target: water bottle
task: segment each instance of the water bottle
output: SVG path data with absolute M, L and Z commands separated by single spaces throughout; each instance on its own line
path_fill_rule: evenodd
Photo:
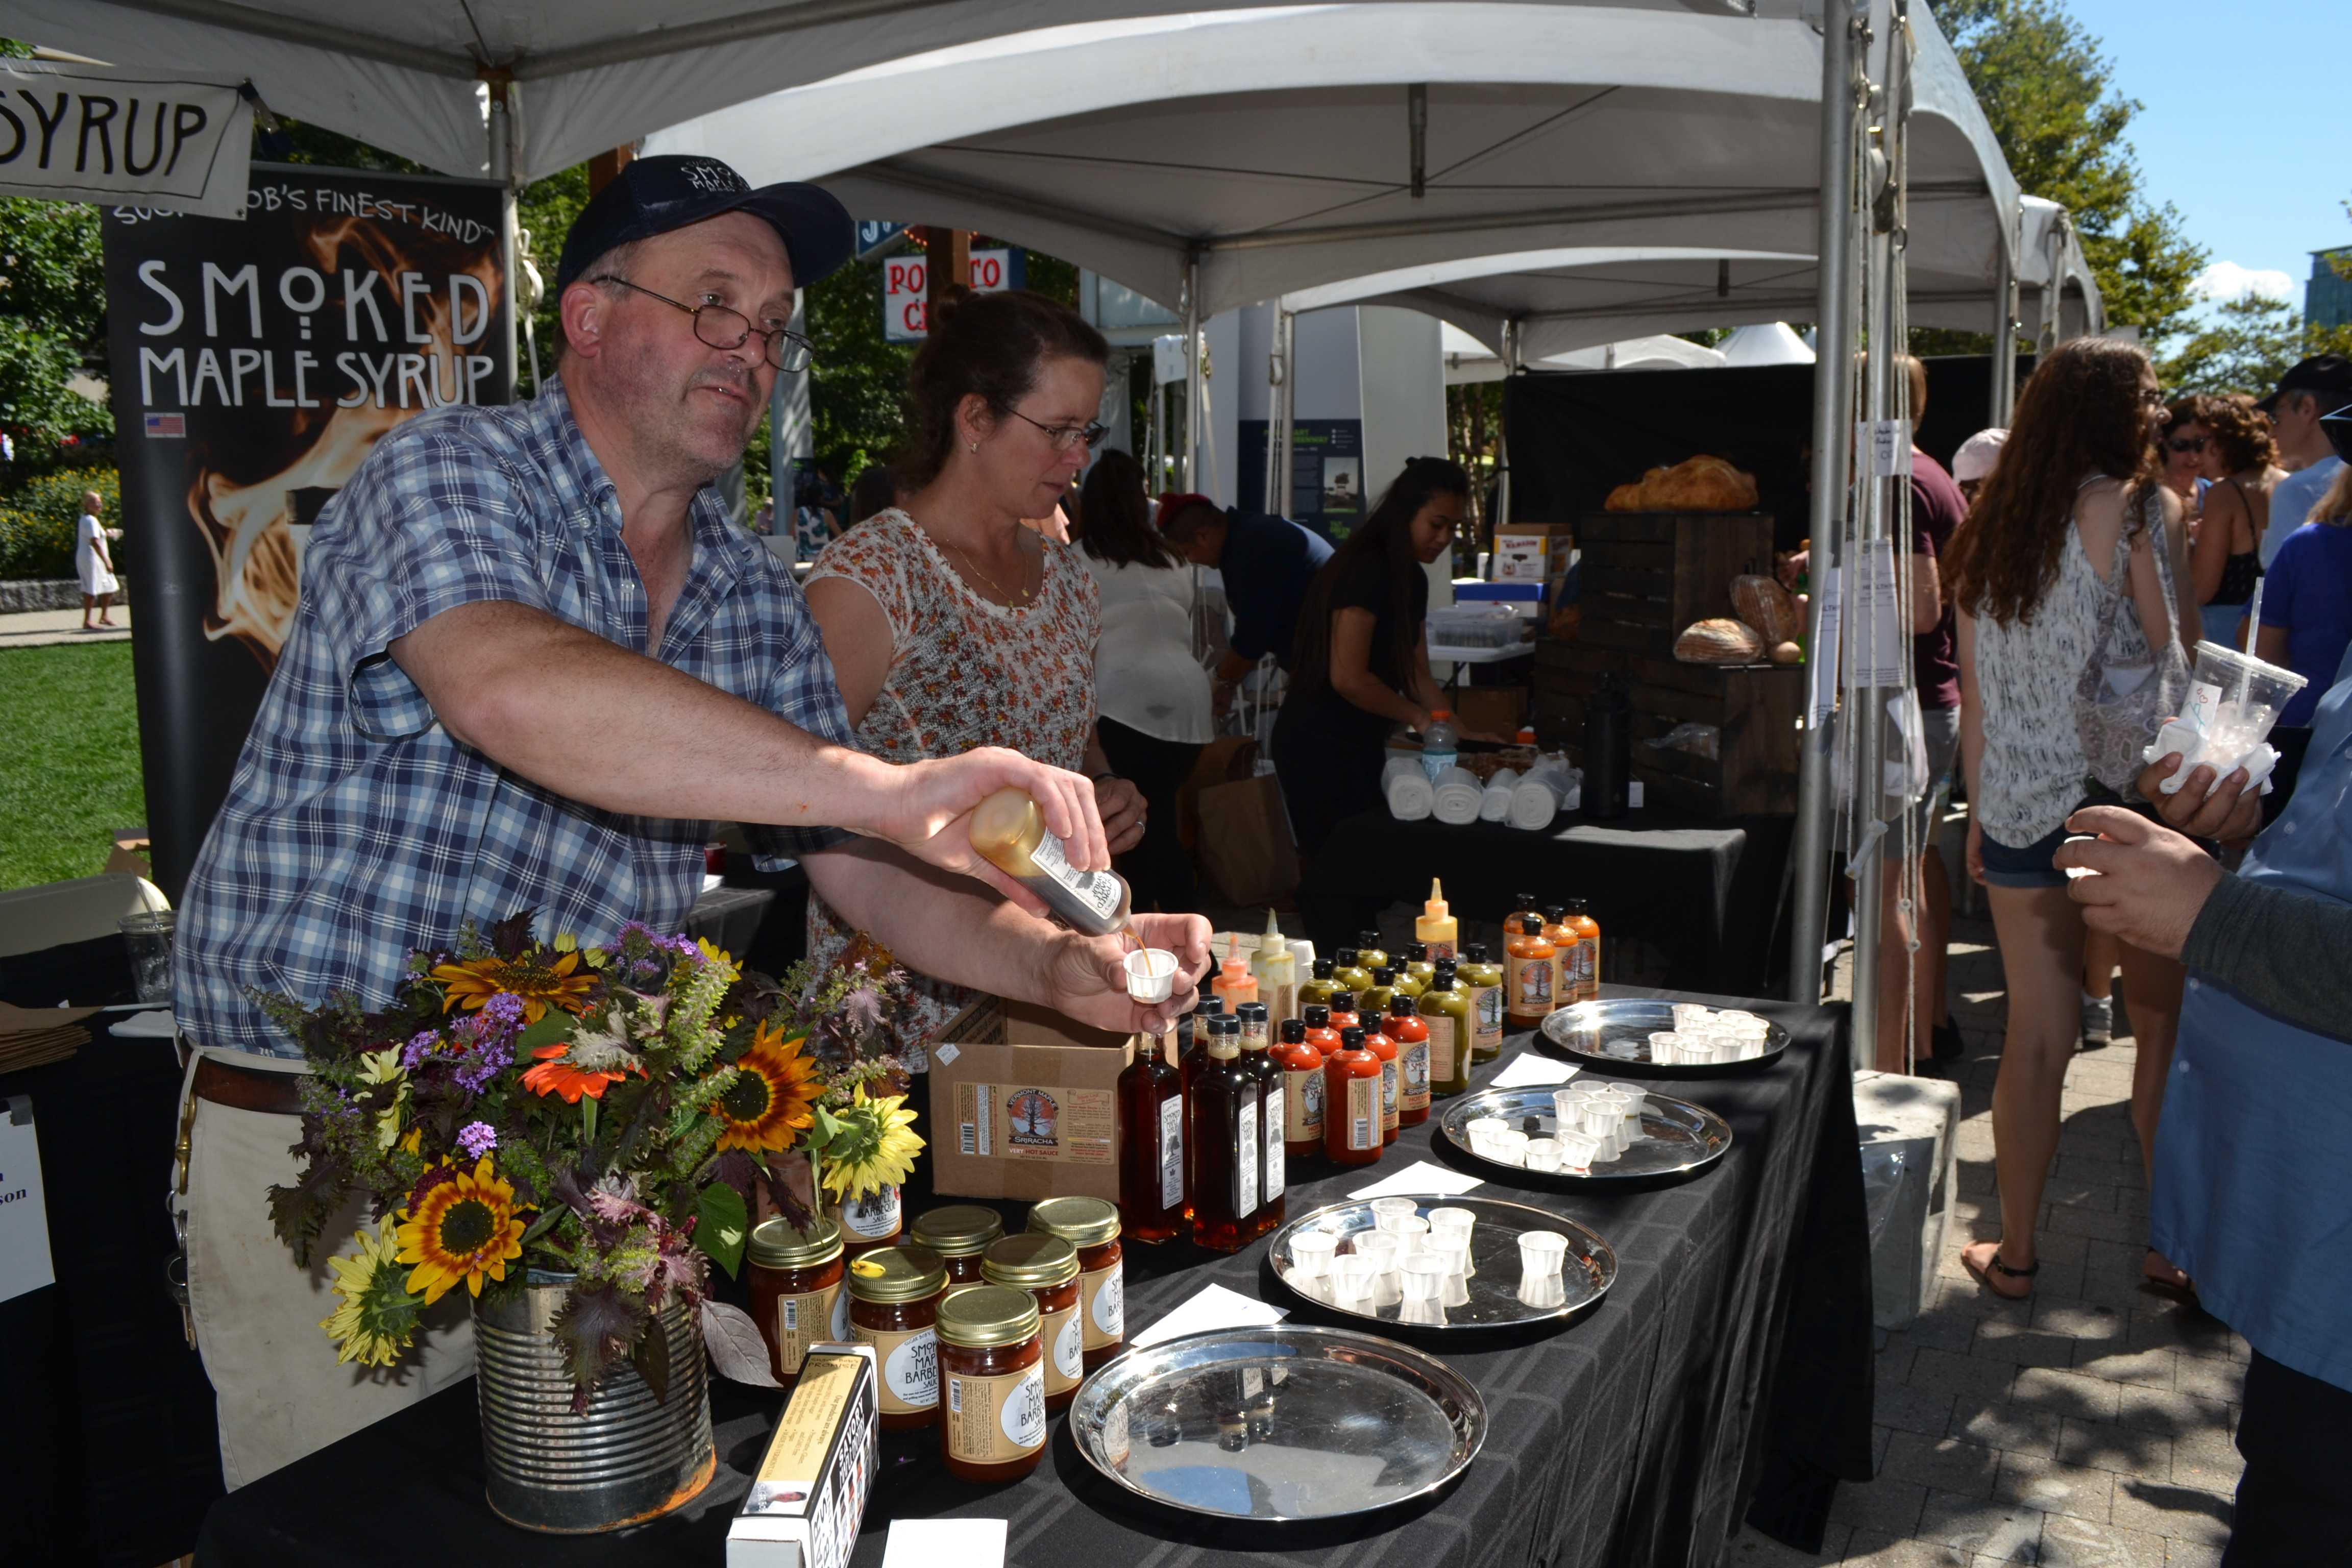
M 1601 676 L 1598 690 L 1587 702 L 1583 727 L 1584 767 L 1581 803 L 1583 813 L 1595 820 L 1611 820 L 1627 813 L 1630 775 L 1631 699 L 1622 680 L 1613 673 Z
M 1444 773 L 1457 764 L 1458 735 L 1449 710 L 1433 710 L 1433 721 L 1423 733 L 1422 764 L 1428 780 L 1434 784 Z

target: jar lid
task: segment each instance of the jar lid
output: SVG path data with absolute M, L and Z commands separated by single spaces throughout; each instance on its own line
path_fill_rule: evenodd
M 781 1216 L 770 1218 L 752 1228 L 747 1245 L 747 1257 L 752 1265 L 772 1268 L 797 1268 L 821 1265 L 842 1255 L 843 1240 L 839 1226 L 833 1219 L 818 1215 L 806 1233 L 794 1229 Z
M 908 1228 L 908 1237 L 942 1257 L 964 1257 L 977 1254 L 1004 1234 L 1003 1220 L 994 1210 L 976 1205 L 952 1205 L 928 1210 L 916 1217 Z
M 988 1283 L 1032 1289 L 1056 1287 L 1076 1279 L 1081 1268 L 1072 1244 L 1056 1236 L 1029 1232 L 1003 1237 L 990 1246 L 983 1254 L 982 1277 Z
M 851 1296 L 856 1300 L 879 1303 L 898 1303 L 922 1300 L 940 1292 L 948 1281 L 945 1263 L 937 1253 L 925 1247 L 912 1245 L 873 1248 L 862 1253 L 849 1263 L 845 1273 Z
M 1121 1233 L 1118 1211 L 1114 1205 L 1103 1199 L 1090 1196 L 1063 1196 L 1040 1201 L 1031 1209 L 1027 1222 L 1027 1230 L 1060 1237 L 1076 1248 L 1099 1247 L 1118 1239 Z
M 1026 1291 L 992 1285 L 961 1286 L 942 1298 L 937 1315 L 936 1332 L 940 1340 L 958 1347 L 981 1349 L 1020 1344 L 1038 1335 L 1043 1322 L 1034 1299 Z

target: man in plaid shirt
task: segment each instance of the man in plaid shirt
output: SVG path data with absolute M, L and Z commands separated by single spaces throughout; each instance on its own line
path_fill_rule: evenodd
M 674 931 L 694 903 L 714 822 L 750 824 L 764 862 L 797 856 L 823 898 L 919 971 L 1030 1000 L 1121 1032 L 1154 1026 L 1190 1003 L 1190 985 L 1149 1015 L 1127 998 L 1119 942 L 1055 929 L 971 848 L 963 818 L 984 796 L 1010 784 L 1030 792 L 1080 867 L 1109 864 L 1091 784 L 1004 749 L 896 767 L 856 751 L 823 642 L 785 564 L 731 523 L 709 482 L 739 461 L 781 369 L 806 363 L 807 344 L 786 331 L 795 289 L 848 258 L 852 224 L 835 197 L 812 186 L 751 187 L 714 159 L 639 159 L 591 202 L 567 239 L 557 281 L 565 338 L 561 376 L 528 404 L 427 414 L 387 435 L 322 517 L 306 555 L 299 615 L 183 901 L 175 955 L 174 1009 L 196 1058 L 186 1220 L 192 1319 L 219 1401 L 225 1474 L 239 1486 L 471 1371 L 470 1332 L 460 1304 L 405 1384 L 356 1381 L 321 1354 L 316 1325 L 332 1306 L 323 1271 L 299 1271 L 270 1231 L 266 1188 L 293 1180 L 296 1047 L 250 1001 L 251 988 L 317 1002 L 338 991 L 382 1006 L 404 978 L 407 952 L 530 908 L 543 931 L 608 942 L 631 920 Z M 1195 916 L 1137 916 L 1140 935 L 1204 968 L 1208 926 Z

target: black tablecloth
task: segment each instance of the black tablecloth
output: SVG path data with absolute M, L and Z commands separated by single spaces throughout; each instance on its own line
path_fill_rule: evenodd
M 1544 833 L 1528 833 L 1498 824 L 1402 823 L 1381 809 L 1349 818 L 1335 828 L 1298 890 L 1298 907 L 1321 955 L 1349 944 L 1375 910 L 1407 889 L 1416 900 L 1432 877 L 1442 878 L 1454 913 L 1490 943 L 1521 892 L 1532 892 L 1542 904 L 1582 897 L 1603 929 L 1603 980 L 1737 995 L 1769 994 L 1787 944 L 1775 921 L 1794 821 L 1788 816 L 1707 820 L 1653 806 L 1604 824 L 1573 813 Z M 1657 973 L 1630 967 L 1663 956 Z
M 1272 1542 L 1141 1509 L 1087 1468 L 1055 1417 L 1047 1459 L 1029 1479 L 1007 1488 L 971 1488 L 945 1476 L 933 1432 L 886 1436 L 881 1473 L 856 1558 L 866 1568 L 879 1563 L 890 1519 L 961 1515 L 1010 1521 L 1008 1563 L 1202 1568 L 1275 1548 L 1298 1563 L 1470 1563 L 1701 1564 L 1715 1563 L 1744 1513 L 1816 1547 L 1835 1479 L 1869 1476 L 1871 1374 L 1869 1268 L 1843 1010 L 1758 1005 L 1791 1027 L 1796 1042 L 1776 1064 L 1753 1077 L 1660 1086 L 1718 1110 L 1735 1130 L 1729 1153 L 1696 1181 L 1607 1197 L 1517 1188 L 1491 1175 L 1482 1192 L 1560 1211 L 1597 1230 L 1615 1247 L 1621 1269 L 1610 1297 L 1575 1324 L 1528 1337 L 1433 1345 L 1481 1389 L 1492 1423 L 1485 1450 L 1457 1487 L 1421 1513 L 1354 1529 L 1314 1526 Z M 725 1531 L 782 1397 L 721 1384 L 712 1394 L 721 1468 L 710 1489 L 681 1512 L 616 1537 L 538 1538 L 498 1522 L 485 1506 L 473 1393 L 456 1387 L 222 1500 L 206 1520 L 197 1560 L 213 1564 L 414 1563 L 420 1550 L 493 1553 L 514 1564 L 717 1564 Z M 1129 1323 L 1145 1327 L 1210 1281 L 1286 1306 L 1297 1321 L 1345 1321 L 1290 1298 L 1266 1273 L 1263 1243 L 1227 1259 L 1181 1247 L 1127 1248 Z M 1294 1216 L 1422 1157 L 1456 1163 L 1432 1148 L 1433 1123 L 1407 1131 L 1377 1168 L 1298 1182 L 1288 1197 Z

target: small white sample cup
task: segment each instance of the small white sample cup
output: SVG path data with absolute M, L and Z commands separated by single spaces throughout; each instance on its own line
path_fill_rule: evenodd
M 1327 1232 L 1307 1230 L 1294 1235 L 1289 1243 L 1294 1277 L 1301 1280 L 1320 1280 L 1330 1275 L 1337 1248 L 1337 1238 Z
M 1129 992 L 1131 998 L 1140 1004 L 1150 1005 L 1168 1000 L 1171 994 L 1177 963 L 1174 953 L 1164 950 L 1144 948 L 1127 953 L 1124 958 Z

